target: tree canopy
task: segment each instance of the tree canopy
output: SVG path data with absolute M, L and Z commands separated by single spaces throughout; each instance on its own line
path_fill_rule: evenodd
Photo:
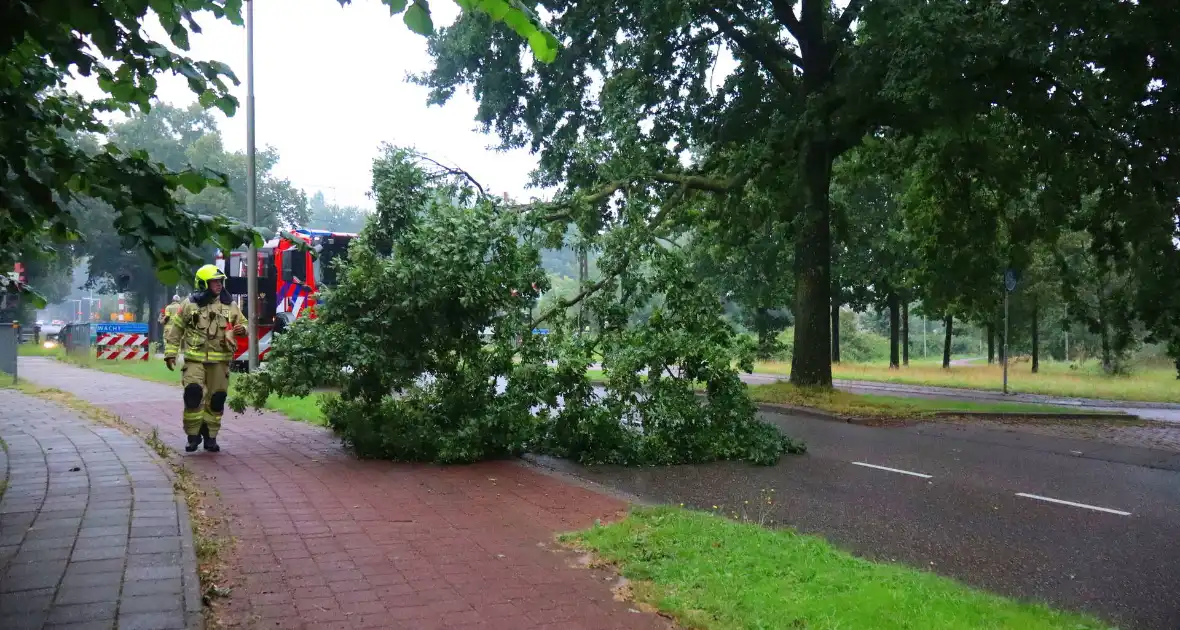
M 800 384 L 830 384 L 830 316 L 834 218 L 831 203 L 835 164 L 870 138 L 894 138 L 916 161 L 908 174 L 913 222 L 924 221 L 916 251 L 952 253 L 960 235 L 972 243 L 964 255 L 1000 255 L 1002 265 L 1019 265 L 1023 244 L 1075 223 L 1095 232 L 1095 252 L 1117 258 L 1130 229 L 1150 236 L 1151 249 L 1174 251 L 1176 193 L 1174 129 L 1158 125 L 1175 111 L 1175 54 L 1170 29 L 1178 24 L 1177 9 L 1166 3 L 1044 2 L 969 3 L 958 0 L 852 0 L 842 8 L 821 0 L 704 3 L 565 0 L 546 3 L 545 24 L 562 38 L 563 52 L 552 65 L 532 64 L 502 28 L 479 15 L 468 14 L 430 40 L 435 67 L 417 79 L 432 89 L 432 102 L 445 102 L 461 87 L 470 87 L 479 101 L 478 120 L 508 147 L 526 146 L 540 155 L 537 184 L 563 186 L 567 193 L 592 202 L 586 212 L 611 213 L 612 192 L 646 193 L 657 206 L 708 202 L 729 221 L 748 225 L 750 215 L 790 226 L 794 251 L 780 260 L 793 276 L 794 348 L 791 379 Z M 723 51 L 736 61 L 736 68 L 716 86 L 709 79 Z M 1079 200 L 1089 191 L 1102 191 L 1102 214 L 1088 216 Z M 995 268 L 962 260 L 946 272 L 993 275 Z M 979 308 L 943 297 L 940 310 L 967 313 Z M 928 273 L 922 281 L 933 291 L 944 275 Z

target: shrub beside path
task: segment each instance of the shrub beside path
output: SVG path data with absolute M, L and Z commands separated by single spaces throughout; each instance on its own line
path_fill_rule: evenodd
M 448 467 L 356 460 L 327 429 L 291 421 L 274 413 L 227 414 L 220 437 L 222 453 L 183 455 L 183 463 L 217 491 L 236 544 L 229 556 L 230 594 L 217 605 L 227 625 L 254 628 L 402 628 L 607 629 L 669 628 L 669 621 L 613 598 L 611 575 L 578 567 L 576 557 L 555 547 L 553 534 L 588 527 L 597 519 L 614 519 L 627 508 L 622 502 L 507 461 Z M 177 448 L 182 445 L 180 388 L 67 365 L 49 358 L 21 358 L 21 376 L 39 385 L 61 389 L 147 429 L 157 428 L 162 439 Z

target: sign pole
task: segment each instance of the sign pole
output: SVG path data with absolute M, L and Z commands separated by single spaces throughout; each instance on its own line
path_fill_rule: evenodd
M 247 186 L 246 204 L 247 224 L 252 229 L 255 225 L 256 187 L 255 117 L 254 96 L 253 32 L 253 0 L 246 0 L 247 60 Z M 258 253 L 252 237 L 248 249 L 247 287 L 248 315 L 248 365 L 251 372 L 256 371 L 258 367 L 257 305 L 258 289 Z
M 1007 350 L 1008 344 L 1008 335 L 1009 293 L 1006 289 L 1004 293 L 1004 333 L 1002 345 L 1003 361 L 1003 393 L 1008 395 L 1008 354 Z
M 1008 367 L 1009 359 L 1008 354 L 1009 338 L 1009 294 L 1015 290 L 1018 281 L 1016 272 L 1012 269 L 1007 269 L 1004 275 L 1004 329 L 1001 349 L 1003 356 L 1003 394 L 1008 395 Z

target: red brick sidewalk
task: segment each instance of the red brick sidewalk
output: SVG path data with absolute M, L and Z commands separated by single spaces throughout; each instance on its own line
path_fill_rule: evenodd
M 623 503 L 507 461 L 447 468 L 355 460 L 328 431 L 270 414 L 227 415 L 219 440 L 224 450 L 216 456 L 202 452 L 184 457 L 187 466 L 210 479 L 230 514 L 231 529 L 238 542 L 231 572 L 237 579 L 224 606 L 233 625 L 255 628 L 475 628 L 596 630 L 669 627 L 668 621 L 613 600 L 610 575 L 572 567 L 574 557 L 553 548 L 553 533 L 590 526 L 596 518 L 612 518 L 627 507 Z M 179 447 L 182 443 L 180 388 L 65 365 L 49 359 L 21 359 L 21 376 L 41 385 L 56 387 L 114 411 L 127 421 L 158 429 L 162 438 Z

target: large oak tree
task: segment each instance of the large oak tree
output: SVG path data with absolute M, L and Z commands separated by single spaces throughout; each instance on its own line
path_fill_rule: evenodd
M 791 380 L 800 384 L 831 384 L 829 312 L 832 214 L 829 199 L 834 160 L 873 133 L 919 136 L 929 130 L 969 127 L 989 111 L 1001 110 L 1039 131 L 1042 152 L 1081 151 L 1089 158 L 1104 141 L 1129 145 L 1122 164 L 1149 160 L 1136 146 L 1134 99 L 1147 96 L 1149 79 L 1160 71 L 1143 46 L 1133 50 L 1132 34 L 1167 10 L 1147 3 L 920 0 L 852 0 L 841 8 L 826 0 L 683 2 L 679 0 L 547 0 L 538 4 L 547 26 L 561 37 L 563 51 L 552 65 L 533 64 L 524 56 L 522 44 L 481 15 L 467 15 L 431 40 L 434 68 L 418 80 L 433 88 L 432 101 L 444 103 L 461 87 L 470 87 L 479 101 L 478 120 L 510 146 L 527 146 L 541 155 L 537 183 L 586 190 L 646 188 L 667 200 L 692 190 L 731 195 L 752 185 L 780 195 L 775 218 L 793 224 L 794 348 Z M 736 59 L 737 67 L 716 90 L 709 79 L 723 51 Z M 1101 72 L 1114 57 L 1132 67 L 1130 81 Z M 1095 113 L 1090 102 L 1117 92 L 1119 98 Z M 1108 174 L 1119 165 L 1103 158 L 1091 166 Z

